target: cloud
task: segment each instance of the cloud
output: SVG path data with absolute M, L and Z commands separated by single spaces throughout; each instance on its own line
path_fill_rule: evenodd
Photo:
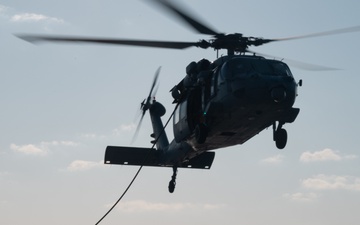
M 46 16 L 46 15 L 31 13 L 23 13 L 19 14 L 16 14 L 12 16 L 11 15 L 10 21 L 13 22 L 38 22 L 43 21 L 47 22 L 60 23 L 64 23 L 64 20 L 58 18 Z
M 80 171 L 84 171 L 96 168 L 101 168 L 105 166 L 103 161 L 97 162 L 81 160 L 76 160 L 72 162 L 71 162 L 69 166 L 67 167 L 67 171 L 71 172 Z
M 283 197 L 293 201 L 300 202 L 311 202 L 315 201 L 318 197 L 318 194 L 314 193 L 304 193 L 298 192 L 296 193 L 290 194 L 288 193 L 284 194 Z
M 342 157 L 342 159 L 353 160 L 353 159 L 357 159 L 359 157 L 356 155 L 346 155 Z
M 55 24 L 53 23 L 62 24 L 66 22 L 62 19 L 41 14 L 29 12 L 17 12 L 17 10 L 13 8 L 5 6 L 0 4 L 0 17 L 1 17 L 7 21 L 14 23 L 26 23 L 24 22 L 31 23 L 44 22 L 48 24 L 50 23 Z
M 70 141 L 53 141 L 49 142 L 41 142 L 41 144 L 39 145 L 44 146 L 66 146 L 75 147 L 79 145 L 78 143 Z
M 47 154 L 47 150 L 36 146 L 31 144 L 19 146 L 11 143 L 10 148 L 13 150 L 17 152 L 23 153 L 29 155 L 41 155 L 43 156 Z
M 360 191 L 360 178 L 355 177 L 351 176 L 344 176 L 328 175 L 321 174 L 314 176 L 311 178 L 306 179 L 302 181 L 302 186 L 308 189 L 319 190 L 343 190 Z
M 114 129 L 113 131 L 113 135 L 119 135 L 125 132 L 130 132 L 135 131 L 136 127 L 137 126 L 133 123 L 129 124 L 124 124 L 120 125 L 120 127 Z
M 120 136 L 123 137 L 128 135 L 130 137 L 135 132 L 136 126 L 134 123 L 129 123 L 131 124 L 123 124 L 105 133 L 84 133 L 79 135 L 80 138 L 92 140 L 105 140 L 111 138 Z
M 94 140 L 103 140 L 107 138 L 108 137 L 104 134 L 90 133 L 82 133 L 84 134 L 80 134 L 79 136 L 81 139 Z
M 261 163 L 268 164 L 278 164 L 282 163 L 285 157 L 284 156 L 279 154 L 280 155 L 278 155 L 271 157 L 261 160 Z
M 326 148 L 325 150 L 319 151 L 313 152 L 313 153 L 308 151 L 301 154 L 300 159 L 301 162 L 310 162 L 329 161 L 340 161 L 346 159 L 354 159 L 358 157 L 354 155 L 349 155 L 343 156 L 338 153 L 339 152 L 334 151 L 331 149 Z
M 32 144 L 28 144 L 19 146 L 20 145 L 12 144 L 10 145 L 10 149 L 16 152 L 22 153 L 28 155 L 35 155 L 44 156 L 48 154 L 50 148 L 53 147 L 63 147 L 61 146 L 73 147 L 78 146 L 78 143 L 77 143 L 70 141 L 53 141 L 49 142 L 41 142 L 40 144 L 36 145 Z
M 206 204 L 184 203 L 155 203 L 147 202 L 143 200 L 136 200 L 134 201 L 128 201 L 118 206 L 118 210 L 122 212 L 130 213 L 149 212 L 178 212 L 184 210 L 190 209 L 191 210 L 215 210 L 220 209 L 226 207 L 226 205 L 224 204 Z M 111 207 L 111 205 L 107 205 L 106 208 Z

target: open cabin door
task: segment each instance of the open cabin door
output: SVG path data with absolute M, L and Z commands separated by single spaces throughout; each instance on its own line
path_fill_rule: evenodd
M 179 143 L 187 137 L 191 135 L 191 131 L 192 131 L 189 126 L 188 119 L 188 101 L 187 99 L 180 103 L 180 104 L 176 110 L 174 115 L 173 122 L 173 128 L 175 141 Z

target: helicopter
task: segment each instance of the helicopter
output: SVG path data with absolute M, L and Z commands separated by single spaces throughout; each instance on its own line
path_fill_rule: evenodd
M 236 145 L 240 145 L 252 138 L 268 127 L 272 127 L 273 133 L 273 139 L 278 149 L 284 149 L 287 143 L 288 135 L 283 126 L 287 123 L 294 123 L 301 109 L 293 107 L 298 93 L 298 87 L 302 86 L 302 80 L 296 81 L 288 65 L 284 61 L 268 58 L 264 55 L 252 51 L 248 47 L 255 47 L 274 42 L 291 40 L 360 31 L 360 26 L 346 28 L 293 37 L 270 39 L 246 36 L 240 33 L 234 33 L 228 34 L 217 32 L 178 5 L 168 0 L 150 0 L 155 4 L 170 12 L 184 22 L 198 33 L 211 36 L 210 40 L 202 40 L 195 42 L 159 41 L 147 40 L 117 39 L 19 34 L 18 37 L 33 43 L 44 42 L 71 42 L 135 46 L 174 49 L 186 49 L 192 47 L 196 47 L 204 49 L 226 50 L 227 54 L 212 61 L 205 59 L 190 62 L 186 68 L 186 76 L 171 88 L 170 92 L 173 98 L 174 110 L 172 114 L 174 139 L 169 143 L 161 117 L 165 115 L 166 111 L 165 107 L 155 99 L 155 89 L 161 68 L 156 71 L 149 94 L 141 104 L 142 116 L 134 134 L 136 134 L 146 113 L 149 112 L 153 130 L 151 134 L 153 147 L 149 148 L 121 146 L 106 146 L 104 164 L 134 165 L 162 167 L 169 167 L 174 170 L 168 186 L 169 193 L 173 193 L 175 189 L 178 168 L 210 169 L 214 160 L 215 154 L 214 150 Z

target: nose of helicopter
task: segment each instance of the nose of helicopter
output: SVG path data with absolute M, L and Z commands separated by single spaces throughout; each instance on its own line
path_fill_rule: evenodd
M 286 99 L 286 95 L 287 95 L 286 91 L 284 87 L 276 87 L 271 90 L 271 96 L 273 100 L 277 103 L 279 103 L 285 100 Z
M 231 95 L 235 97 L 237 101 L 236 105 L 242 106 L 251 105 L 266 105 L 263 107 L 289 107 L 293 105 L 295 101 L 296 95 L 296 91 L 297 85 L 294 79 L 283 79 L 283 77 L 274 77 L 265 76 L 255 79 L 250 79 L 246 80 L 242 79 L 236 80 L 231 81 L 231 88 L 227 89 L 226 92 L 230 89 Z

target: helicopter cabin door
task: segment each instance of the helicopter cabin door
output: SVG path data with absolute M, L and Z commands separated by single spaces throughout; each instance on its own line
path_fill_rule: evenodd
M 188 110 L 188 100 L 184 100 L 184 101 L 180 103 L 176 110 L 174 114 L 173 125 L 174 137 L 176 142 L 180 142 L 186 138 L 187 137 L 191 135 L 191 131 L 189 127 L 188 120 L 187 112 Z
M 174 117 L 174 123 L 173 127 L 174 131 L 174 137 L 176 142 L 180 142 L 189 137 L 193 132 L 197 124 L 199 124 L 202 112 L 202 94 L 201 96 L 202 91 L 201 88 L 196 88 L 191 90 L 189 94 L 185 100 L 181 102 L 175 112 Z

